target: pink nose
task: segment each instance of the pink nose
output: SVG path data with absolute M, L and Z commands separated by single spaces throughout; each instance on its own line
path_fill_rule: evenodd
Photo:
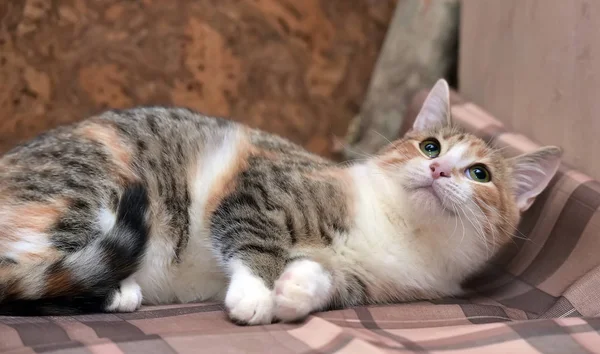
M 441 177 L 450 177 L 451 175 L 451 168 L 445 164 L 441 164 L 437 162 L 435 162 L 430 165 L 430 171 L 431 169 L 433 179 L 437 179 Z

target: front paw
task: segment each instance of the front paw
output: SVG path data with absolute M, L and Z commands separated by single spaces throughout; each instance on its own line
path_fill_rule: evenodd
M 273 319 L 273 314 L 274 302 L 272 292 L 265 285 L 263 280 L 253 275 L 249 272 L 245 271 L 234 275 L 226 295 L 225 304 L 230 319 L 237 324 L 246 325 L 270 324 Z
M 309 260 L 299 260 L 289 265 L 283 274 L 275 284 L 275 308 L 274 312 L 276 318 L 285 322 L 290 322 L 303 319 L 312 312 L 321 308 L 326 305 L 330 297 L 332 286 L 332 282 L 330 273 L 323 269 L 319 263 Z
M 110 312 L 123 312 L 121 313 L 133 312 L 141 307 L 142 299 L 142 293 L 141 288 L 133 278 L 127 278 L 121 282 L 119 289 L 112 294 L 112 298 L 109 303 L 105 308 L 105 311 Z

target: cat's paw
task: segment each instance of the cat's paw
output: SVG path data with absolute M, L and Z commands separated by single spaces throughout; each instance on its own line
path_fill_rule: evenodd
M 323 268 L 320 264 L 311 260 L 305 259 L 293 262 L 286 269 L 280 278 L 276 281 L 274 290 L 275 296 L 275 317 L 285 322 L 297 321 L 302 319 L 312 312 L 321 308 L 326 305 L 330 298 L 333 285 L 330 273 Z
M 252 274 L 250 270 L 244 265 L 239 264 L 232 268 L 235 268 L 225 299 L 225 305 L 229 316 L 232 321 L 239 324 L 247 325 L 270 324 L 273 319 L 273 310 L 274 304 L 272 290 L 268 289 L 262 279 Z
M 109 304 L 105 309 L 108 312 L 133 312 L 141 307 L 142 299 L 142 292 L 140 287 L 133 278 L 127 278 L 121 282 L 119 289 L 114 292 Z

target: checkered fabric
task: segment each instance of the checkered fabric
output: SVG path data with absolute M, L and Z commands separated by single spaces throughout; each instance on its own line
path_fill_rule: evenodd
M 35 318 L 0 317 L 0 353 L 7 353 L 272 353 L 566 353 L 570 354 L 600 352 L 600 236 L 600 183 L 564 165 L 548 189 L 527 213 L 519 226 L 515 242 L 502 251 L 484 272 L 467 282 L 473 293 L 467 298 L 382 306 L 361 307 L 315 314 L 303 323 L 248 327 L 236 326 L 227 320 L 220 304 L 194 304 L 146 307 L 137 313 Z M 453 94 L 452 109 L 454 120 L 468 130 L 489 141 L 511 155 L 534 149 L 538 146 L 524 136 L 507 131 L 500 122 L 481 109 Z M 417 94 L 405 124 L 409 126 L 426 93 Z

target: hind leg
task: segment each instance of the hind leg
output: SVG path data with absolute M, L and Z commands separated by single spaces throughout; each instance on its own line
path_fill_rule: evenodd
M 142 292 L 140 287 L 132 276 L 121 281 L 119 288 L 115 290 L 107 302 L 108 305 L 106 306 L 105 311 L 110 312 L 133 312 L 140 308 L 142 301 Z

